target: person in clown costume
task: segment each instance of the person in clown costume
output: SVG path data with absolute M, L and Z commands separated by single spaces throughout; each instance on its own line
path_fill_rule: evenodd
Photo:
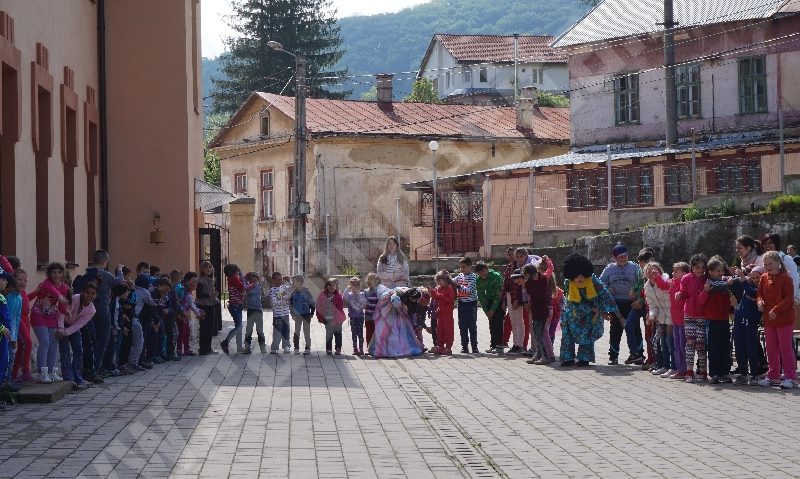
M 566 305 L 561 318 L 562 337 L 560 354 L 561 366 L 566 367 L 573 366 L 586 367 L 595 360 L 594 344 L 603 334 L 603 320 L 622 321 L 619 310 L 613 298 L 605 286 L 594 274 L 594 267 L 590 260 L 583 255 L 573 254 L 565 259 L 563 269 L 565 279 Z M 578 345 L 577 357 L 575 353 L 575 344 Z

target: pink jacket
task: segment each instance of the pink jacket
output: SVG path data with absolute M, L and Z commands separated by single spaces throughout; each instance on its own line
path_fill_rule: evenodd
M 57 288 L 49 279 L 45 279 L 34 292 L 29 293 L 29 300 L 37 299 L 31 308 L 31 325 L 35 327 L 38 326 L 45 326 L 49 328 L 54 328 L 58 327 L 59 319 L 59 313 L 63 314 L 67 314 L 67 309 L 66 305 L 60 304 L 57 299 L 61 296 L 66 297 L 69 290 L 67 286 L 63 283 Z
M 64 328 L 64 334 L 68 336 L 78 331 L 94 317 L 96 311 L 95 306 L 91 303 L 87 306 L 81 308 L 81 301 L 80 294 L 73 295 L 70 307 L 71 318 L 69 324 L 66 324 L 65 317 L 64 315 L 59 315 L 59 329 Z
M 699 278 L 690 272 L 686 274 L 681 278 L 680 291 L 685 297 L 684 312 L 685 316 L 696 318 L 703 318 L 705 298 L 703 294 L 704 285 L 706 281 L 705 277 Z

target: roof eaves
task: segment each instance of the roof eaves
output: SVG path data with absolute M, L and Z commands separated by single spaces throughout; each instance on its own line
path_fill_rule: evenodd
M 415 79 L 421 79 L 425 70 L 425 66 L 429 60 L 431 54 L 435 44 L 437 40 L 438 34 L 434 34 L 431 40 L 424 56 L 420 64 L 420 66 Z
M 252 92 L 248 97 L 226 123 L 209 142 L 209 147 L 213 147 L 222 146 L 218 144 L 232 128 L 231 125 L 236 125 L 240 118 L 255 96 L 259 96 L 257 92 Z
M 548 45 L 552 48 L 562 48 L 569 45 L 559 45 L 560 42 L 579 24 L 584 20 L 600 6 L 606 0 L 602 0 L 599 2 L 585 13 L 582 17 L 575 22 L 568 28 L 554 39 L 555 40 Z

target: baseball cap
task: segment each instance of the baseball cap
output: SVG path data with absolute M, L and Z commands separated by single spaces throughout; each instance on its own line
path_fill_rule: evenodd
M 613 257 L 617 257 L 623 255 L 628 255 L 628 251 L 626 247 L 620 243 L 617 243 L 612 250 L 612 255 Z
M 11 281 L 13 277 L 12 273 L 8 272 L 7 272 L 2 268 L 0 268 L 0 278 L 4 279 L 7 281 Z

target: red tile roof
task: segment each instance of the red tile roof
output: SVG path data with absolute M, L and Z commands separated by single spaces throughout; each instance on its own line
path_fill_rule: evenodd
M 514 62 L 514 36 L 486 35 L 469 35 L 435 34 L 433 40 L 441 42 L 456 60 L 460 62 Z M 518 60 L 522 62 L 567 62 L 567 57 L 564 53 L 549 46 L 556 38 L 544 35 L 540 36 L 520 35 L 518 39 Z
M 441 104 L 409 103 L 399 102 L 393 103 L 391 110 L 381 106 L 376 102 L 319 99 L 307 99 L 307 126 L 311 134 L 378 135 L 419 137 L 423 136 L 479 138 L 527 139 L 538 139 L 548 141 L 565 141 L 570 139 L 569 108 L 539 108 L 534 116 L 533 129 L 521 132 L 516 126 L 516 109 L 511 107 Z M 252 96 L 258 96 L 265 106 L 271 105 L 294 120 L 294 98 L 259 92 Z M 235 123 L 235 117 L 230 121 Z

